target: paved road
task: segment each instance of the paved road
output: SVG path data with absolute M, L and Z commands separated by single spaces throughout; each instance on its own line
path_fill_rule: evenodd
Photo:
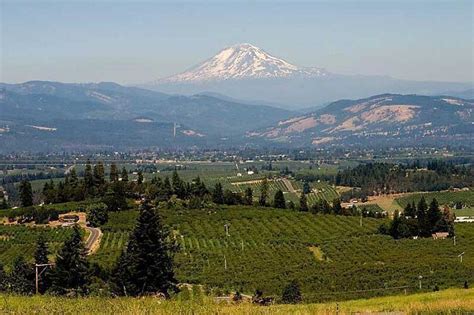
M 90 254 L 91 254 L 94 248 L 96 243 L 99 242 L 99 239 L 101 235 L 101 231 L 99 228 L 89 227 L 88 226 L 84 228 L 90 232 L 88 239 L 86 240 L 85 247 L 89 255 Z

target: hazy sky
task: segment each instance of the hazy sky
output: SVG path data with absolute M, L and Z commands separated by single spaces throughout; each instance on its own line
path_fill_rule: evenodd
M 113 81 L 121 83 L 141 83 L 180 72 L 211 56 L 224 47 L 243 42 L 251 43 L 296 65 L 325 67 L 330 72 L 348 74 L 378 74 L 407 79 L 449 81 L 474 81 L 474 1 L 363 1 L 281 2 L 226 2 L 193 1 L 187 2 L 89 1 L 36 1 L 32 2 L 0 0 L 1 6 L 1 57 L 0 82 L 21 82 L 29 80 L 51 80 L 71 82 Z

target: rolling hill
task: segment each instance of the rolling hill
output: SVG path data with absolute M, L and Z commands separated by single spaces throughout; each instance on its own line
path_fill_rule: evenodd
M 263 138 L 279 142 L 302 145 L 363 144 L 368 145 L 385 144 L 415 144 L 430 143 L 463 144 L 467 145 L 471 142 L 474 130 L 473 125 L 473 118 L 474 102 L 449 96 L 432 96 L 383 94 L 368 98 L 356 100 L 342 100 L 334 102 L 319 110 L 283 121 L 272 127 L 247 133 L 250 138 Z

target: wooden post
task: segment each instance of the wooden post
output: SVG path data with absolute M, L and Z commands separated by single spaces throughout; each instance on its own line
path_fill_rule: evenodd
M 53 265 L 53 263 L 49 263 L 45 264 L 35 264 L 35 291 L 37 295 L 39 292 L 39 278 L 44 271 L 46 270 L 46 268 Z M 40 271 L 39 272 L 39 267 L 40 267 L 44 268 Z
M 38 269 L 38 265 L 35 264 L 35 291 L 37 295 L 39 292 L 39 280 Z

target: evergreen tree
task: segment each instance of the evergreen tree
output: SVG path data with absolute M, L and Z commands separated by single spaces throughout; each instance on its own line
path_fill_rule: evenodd
M 26 263 L 23 256 L 18 256 L 15 260 L 11 271 L 8 278 L 8 283 L 12 292 L 19 294 L 32 294 L 34 291 L 34 283 L 35 275 L 34 268 Z
M 43 189 L 43 194 L 44 202 L 47 204 L 53 203 L 56 201 L 57 197 L 57 193 L 55 187 L 55 185 L 52 179 L 50 179 L 50 181 L 45 183 Z
M 110 182 L 117 182 L 119 177 L 117 166 L 115 163 L 112 163 L 110 166 L 110 171 L 109 178 Z
M 389 233 L 394 239 L 405 238 L 410 237 L 411 235 L 409 227 L 406 220 L 403 216 L 400 216 L 399 212 L 395 211 L 393 220 L 392 221 L 389 228 Z
M 439 230 L 439 222 L 442 218 L 442 214 L 439 208 L 439 204 L 435 198 L 433 198 L 433 199 L 429 206 L 427 213 L 427 220 L 431 229 L 431 232 L 438 232 Z
M 303 185 L 303 193 L 305 194 L 309 194 L 311 192 L 311 188 L 308 182 L 306 180 Z
M 73 229 L 73 232 L 69 239 L 66 240 L 63 246 L 57 254 L 55 267 L 51 275 L 52 283 L 52 291 L 62 295 L 67 293 L 78 294 L 83 294 L 87 293 L 87 287 L 89 283 L 89 274 L 88 270 L 89 266 L 86 256 L 86 250 L 82 240 L 80 228 L 76 225 Z
M 70 183 L 71 187 L 76 188 L 78 186 L 79 182 L 79 181 L 75 167 L 73 167 L 70 172 L 69 175 L 70 179 Z
M 286 207 L 286 202 L 282 191 L 280 190 L 278 190 L 275 194 L 273 203 L 273 207 L 278 208 L 285 209 Z
M 138 172 L 137 183 L 139 186 L 142 185 L 144 180 L 143 173 L 140 169 Z
M 179 176 L 177 171 L 176 168 L 173 172 L 172 176 L 172 180 L 173 192 L 177 197 L 181 199 L 185 199 L 186 195 L 186 191 L 184 183 Z
M 343 210 L 341 204 L 341 202 L 339 198 L 335 198 L 333 201 L 333 205 L 332 210 L 335 215 L 341 215 L 343 214 Z
M 172 194 L 172 190 L 171 183 L 168 176 L 166 176 L 163 182 L 162 193 L 163 197 L 164 195 L 164 200 L 168 200 L 171 196 Z
M 32 206 L 33 204 L 33 194 L 31 184 L 28 180 L 22 180 L 19 187 L 20 193 L 20 198 L 22 206 L 25 207 Z
M 0 261 L 0 292 L 6 291 L 8 286 L 8 278 L 3 265 Z
M 48 264 L 49 262 L 48 258 L 49 252 L 48 247 L 44 238 L 43 235 L 40 235 L 37 240 L 35 254 L 34 252 L 35 264 Z M 48 288 L 50 284 L 50 273 L 48 269 L 45 269 L 39 278 L 38 289 L 40 293 L 45 293 Z M 49 268 L 47 267 L 39 267 L 42 268 Z
M 152 293 L 160 292 L 166 295 L 172 290 L 176 290 L 176 286 L 177 282 L 174 276 L 172 256 L 176 249 L 176 246 L 168 241 L 169 235 L 163 227 L 159 216 L 148 201 L 144 201 L 141 206 L 140 213 L 135 227 L 130 236 L 128 244 L 126 249 L 119 258 L 118 264 L 114 272 L 114 280 L 116 294 L 136 296 Z
M 3 197 L 2 202 L 0 205 L 0 209 L 8 209 L 9 207 L 8 203 L 5 197 L 4 199 Z
M 92 168 L 90 160 L 87 160 L 85 168 L 84 177 L 85 189 L 88 195 L 93 195 L 94 191 L 94 178 L 92 170 Z
M 328 201 L 324 199 L 321 200 L 321 205 L 322 213 L 325 214 L 330 214 L 332 210 L 332 209 Z
M 93 178 L 94 186 L 97 190 L 100 196 L 104 193 L 105 187 L 105 170 L 104 165 L 102 161 L 100 161 L 94 166 L 93 171 Z
M 300 211 L 307 212 L 309 210 L 308 208 L 306 195 L 303 192 L 300 197 L 299 204 L 299 209 Z
M 414 218 L 416 214 L 415 213 L 416 209 L 414 209 L 413 210 L 412 205 L 411 203 L 407 203 L 407 204 L 404 209 L 404 216 Z
M 437 226 L 438 231 L 441 231 L 448 232 L 450 237 L 451 237 L 455 236 L 454 223 L 455 217 L 453 212 L 447 207 L 445 207 L 442 213 L 442 218 L 438 221 Z
M 127 210 L 128 206 L 126 198 L 126 193 L 124 189 L 124 183 L 118 182 L 113 182 L 104 197 L 103 201 L 106 205 L 108 211 L 116 211 Z
M 219 204 L 223 204 L 224 202 L 224 198 L 222 186 L 220 183 L 221 182 L 217 182 L 212 193 L 212 199 L 214 203 Z
M 121 181 L 124 182 L 128 182 L 128 173 L 126 169 L 124 168 L 126 167 L 123 167 L 121 173 Z
M 321 200 L 322 199 L 317 199 L 315 203 L 311 206 L 309 210 L 310 210 L 311 213 L 315 214 L 322 213 Z
M 228 189 L 225 189 L 223 195 L 224 204 L 231 205 L 241 204 L 242 199 L 240 194 L 235 193 Z
M 46 264 L 50 261 L 48 259 L 49 251 L 45 239 L 43 235 L 40 235 L 37 240 L 35 254 L 34 252 L 35 263 L 38 264 Z
M 87 211 L 87 219 L 91 226 L 96 227 L 98 227 L 108 222 L 108 212 L 107 205 L 103 203 L 97 203 L 99 204 L 95 204 L 88 206 Z
M 416 212 L 418 227 L 419 232 L 419 236 L 423 237 L 430 236 L 431 234 L 431 228 L 428 220 L 426 211 L 428 206 L 427 205 L 424 197 L 423 195 L 418 203 Z
M 204 181 L 203 183 L 198 175 L 196 178 L 192 180 L 190 192 L 193 195 L 199 197 L 204 197 L 208 192 L 208 191 L 204 183 Z
M 283 303 L 292 304 L 300 303 L 302 300 L 302 296 L 299 284 L 296 280 L 293 280 L 285 286 L 283 290 L 281 299 Z
M 252 205 L 253 203 L 253 191 L 251 187 L 247 187 L 245 191 L 244 203 L 247 205 Z
M 264 178 L 261 184 L 260 190 L 259 205 L 261 206 L 265 206 L 267 205 L 268 193 L 268 182 L 267 178 Z

